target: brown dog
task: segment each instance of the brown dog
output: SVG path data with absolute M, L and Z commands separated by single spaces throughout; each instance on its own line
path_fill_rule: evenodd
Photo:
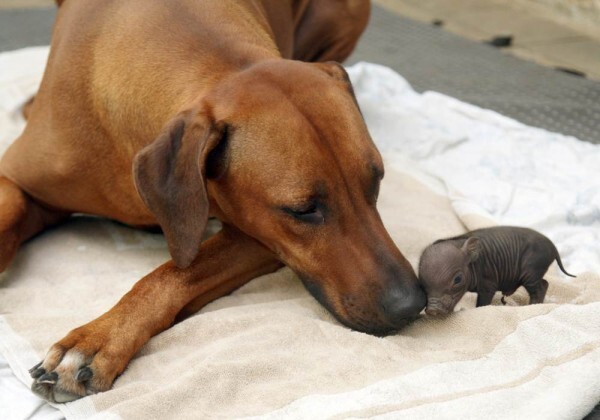
M 375 206 L 383 168 L 381 158 L 370 138 L 343 68 L 335 63 L 310 64 L 289 59 L 313 61 L 342 60 L 351 52 L 368 19 L 368 0 L 240 0 L 218 1 L 105 0 L 96 2 L 66 0 L 58 12 L 48 64 L 26 128 L 1 160 L 0 196 L 1 270 L 7 267 L 21 242 L 76 212 L 96 214 L 139 227 L 161 225 L 173 259 L 143 278 L 107 313 L 77 329 L 51 347 L 42 363 L 32 369 L 33 390 L 48 400 L 63 402 L 108 389 L 132 357 L 152 336 L 254 278 L 288 264 L 298 274 L 310 292 L 344 324 L 361 331 L 382 334 L 403 326 L 424 308 L 426 300 L 411 267 L 387 234 Z M 200 243 L 209 214 L 223 221 L 223 231 Z

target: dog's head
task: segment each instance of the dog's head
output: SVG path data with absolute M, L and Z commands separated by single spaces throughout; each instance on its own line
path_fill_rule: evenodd
M 140 152 L 135 161 L 136 183 L 140 194 L 163 228 L 175 263 L 182 268 L 188 266 L 196 256 L 210 210 L 222 220 L 261 242 L 299 275 L 308 290 L 343 323 L 358 330 L 381 334 L 403 326 L 424 308 L 426 301 L 412 268 L 396 247 L 383 225 L 376 207 L 379 185 L 384 173 L 382 160 L 368 133 L 343 67 L 333 63 L 313 64 L 274 60 L 225 78 L 193 109 L 181 113 L 172 120 L 155 142 Z

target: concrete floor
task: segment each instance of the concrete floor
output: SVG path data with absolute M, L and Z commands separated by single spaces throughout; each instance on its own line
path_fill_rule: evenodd
M 486 41 L 500 35 L 512 35 L 513 44 L 503 51 L 546 66 L 570 69 L 583 73 L 589 78 L 600 80 L 600 28 L 590 30 L 588 26 L 567 23 L 555 15 L 529 7 L 525 7 L 520 2 L 502 0 L 374 0 L 375 3 L 396 14 L 427 23 L 438 21 L 445 30 L 466 38 L 478 41 Z
M 51 7 L 56 5 L 55 0 L 0 0 L 0 8 L 4 9 L 27 8 Z
M 507 0 L 373 0 L 374 3 L 395 14 L 426 23 L 437 21 L 449 32 L 477 41 L 485 41 L 499 35 L 510 35 L 514 38 L 512 45 L 505 49 L 506 52 L 546 66 L 571 70 L 583 73 L 589 78 L 600 80 L 600 26 L 577 24 L 553 14 L 539 6 L 524 6 L 525 2 L 518 2 Z M 54 6 L 54 0 L 0 0 L 0 10 L 47 8 Z M 39 31 L 33 24 L 28 29 Z
M 434 90 L 476 105 L 496 111 L 530 125 L 574 136 L 582 140 L 600 144 L 600 82 L 574 76 L 518 58 L 478 41 L 466 39 L 446 31 L 442 28 L 396 15 L 378 7 L 374 7 L 370 24 L 349 63 L 361 60 L 383 64 L 396 70 L 403 76 L 419 91 Z

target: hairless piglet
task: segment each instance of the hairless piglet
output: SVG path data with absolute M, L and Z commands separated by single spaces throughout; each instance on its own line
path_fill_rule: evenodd
M 505 297 L 512 295 L 520 286 L 524 286 L 529 294 L 531 304 L 542 303 L 549 284 L 543 277 L 551 263 L 556 260 L 561 270 L 569 276 L 575 277 L 565 271 L 555 245 L 545 236 L 531 229 L 507 226 L 499 226 L 490 228 L 476 230 L 451 238 L 438 240 L 424 250 L 420 260 L 419 271 L 419 278 L 427 294 L 427 304 L 426 313 L 433 316 L 450 314 L 458 302 L 467 291 L 477 292 L 477 307 L 489 305 L 496 291 L 501 291 Z

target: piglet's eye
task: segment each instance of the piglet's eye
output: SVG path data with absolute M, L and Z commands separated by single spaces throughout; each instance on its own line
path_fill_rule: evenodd
M 460 274 L 454 277 L 456 278 L 453 279 L 453 283 L 456 285 L 460 284 L 462 280 L 462 276 Z

